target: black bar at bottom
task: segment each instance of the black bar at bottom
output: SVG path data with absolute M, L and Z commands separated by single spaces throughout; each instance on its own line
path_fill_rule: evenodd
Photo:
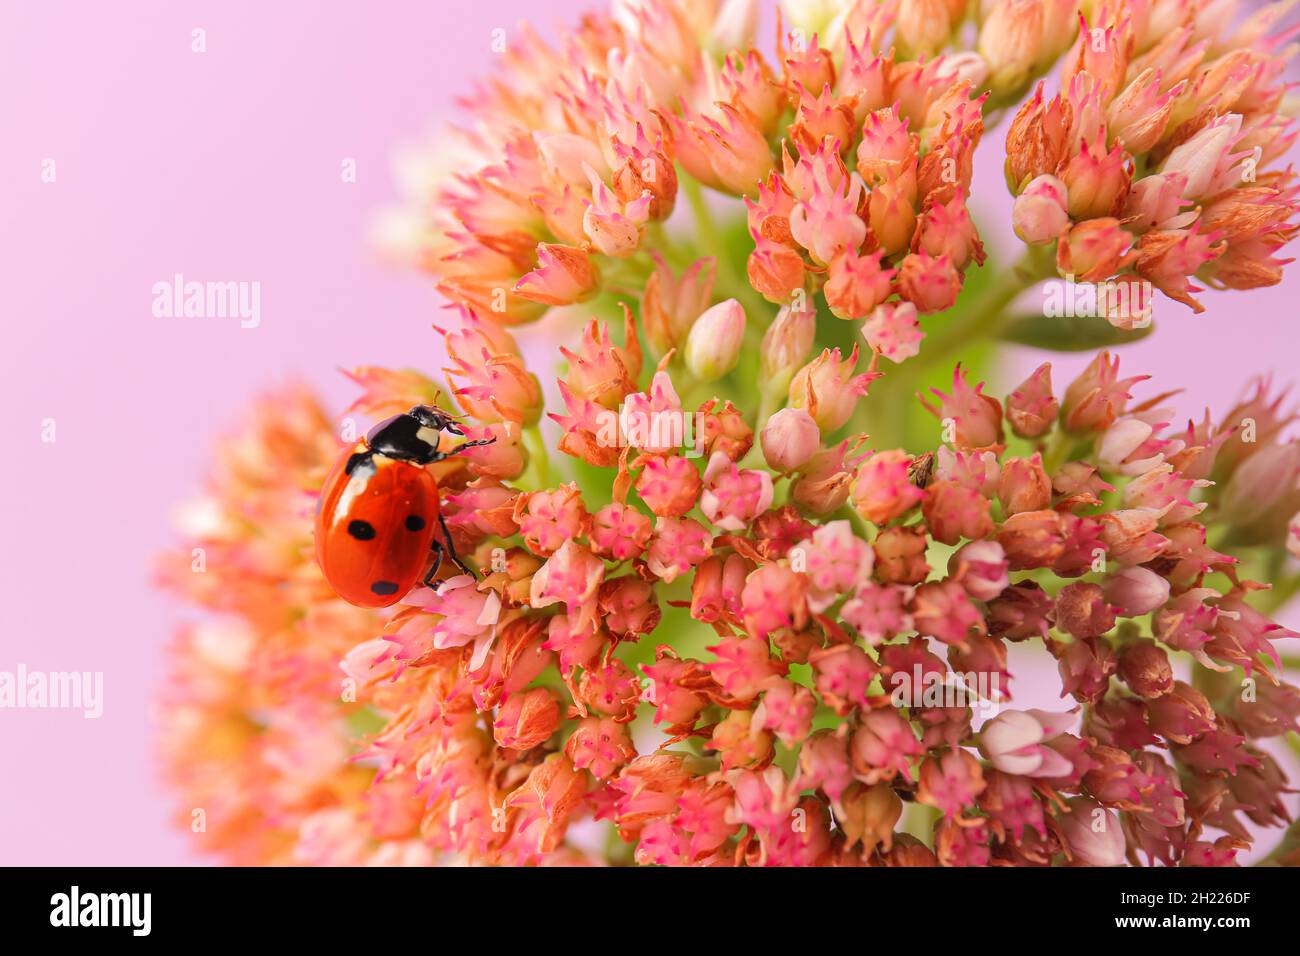
M 549 936 L 555 946 L 641 936 L 651 946 L 687 944 L 687 927 L 707 928 L 710 948 L 725 956 L 747 939 L 770 940 L 772 928 L 815 933 L 818 945 L 842 933 L 847 942 L 860 944 L 882 931 L 922 942 L 931 935 L 1003 939 L 1008 931 L 1029 931 L 1037 939 L 1151 939 L 1194 933 L 1225 942 L 1246 931 L 1294 932 L 1297 882 L 1289 870 L 1277 868 L 1171 869 L 829 869 L 825 870 L 637 869 L 512 869 L 458 868 L 415 870 L 38 868 L 5 870 L 0 915 L 8 937 L 77 935 L 80 941 L 152 939 L 250 944 L 267 940 L 384 946 L 402 938 L 425 941 L 436 949 L 459 938 L 474 948 Z M 1051 922 L 1061 935 L 1045 937 L 1027 927 Z

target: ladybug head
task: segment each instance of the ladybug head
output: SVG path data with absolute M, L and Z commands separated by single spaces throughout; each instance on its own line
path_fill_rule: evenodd
M 410 410 L 408 414 L 417 420 L 422 427 L 430 428 L 440 431 L 445 431 L 462 437 L 464 433 L 459 424 L 444 411 L 436 406 L 428 405 L 417 405 Z

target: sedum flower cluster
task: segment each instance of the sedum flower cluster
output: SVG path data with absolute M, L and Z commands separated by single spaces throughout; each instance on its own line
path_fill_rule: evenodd
M 1285 395 L 1261 379 L 1224 415 L 1184 421 L 1106 346 L 1072 382 L 1053 383 L 1051 362 L 1002 390 L 990 345 L 1047 319 L 1015 315 L 1016 296 L 1050 276 L 1096 286 L 1094 314 L 1074 320 L 1095 347 L 1150 333 L 1153 289 L 1200 312 L 1196 284 L 1241 290 L 1278 282 L 1296 203 L 1289 171 L 1269 169 L 1290 144 L 1282 4 L 1243 14 L 1236 3 L 866 0 L 786 6 L 771 54 L 759 51 L 752 0 L 616 0 L 610 13 L 590 14 L 555 48 L 528 31 L 511 36 L 498 73 L 467 102 L 471 125 L 430 157 L 408 156 L 413 202 L 383 219 L 385 242 L 433 275 L 448 308 L 437 320 L 443 371 L 360 368 L 348 425 L 432 403 L 460 417 L 467 440 L 488 440 L 433 466 L 452 542 L 475 576 L 451 566 L 385 612 L 355 609 L 331 593 L 311 557 L 311 498 L 346 443 L 312 398 L 294 390 L 260 406 L 248 428 L 223 444 L 207 500 L 187 514 L 187 546 L 163 563 L 164 582 L 214 615 L 180 632 L 163 709 L 164 753 L 188 823 L 202 809 L 201 843 L 235 862 L 748 865 L 1232 865 L 1264 832 L 1291 824 L 1278 744 L 1300 727 L 1300 691 L 1285 681 L 1287 630 L 1270 617 L 1300 586 L 1300 456 Z M 975 148 L 1003 116 L 1014 231 L 1027 247 L 1017 267 L 993 268 L 969 211 Z M 1269 841 L 1271 862 L 1300 863 L 1300 836 L 1292 830 Z M 1026 684 L 1047 680 L 1052 710 L 1019 705 Z M 1012 663 L 1037 658 L 1036 677 L 1014 679 Z

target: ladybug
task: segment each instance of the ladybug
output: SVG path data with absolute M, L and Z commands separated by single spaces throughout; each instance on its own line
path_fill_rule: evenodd
M 438 480 L 424 466 L 447 458 L 468 447 L 489 444 L 495 439 L 468 441 L 449 453 L 439 449 L 442 433 L 465 437 L 459 425 L 436 406 L 420 405 L 380 423 L 340 459 L 324 482 L 317 508 L 315 534 L 317 563 L 337 595 L 357 606 L 378 608 L 393 605 L 416 585 L 431 551 L 435 561 L 421 583 L 431 585 L 441 566 L 444 553 L 465 573 L 472 574 L 456 554 L 450 533 L 440 510 Z

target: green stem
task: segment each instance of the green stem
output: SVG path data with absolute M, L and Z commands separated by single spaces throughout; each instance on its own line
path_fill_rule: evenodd
M 1007 306 L 1026 290 L 1054 274 L 1049 250 L 1030 246 L 1014 267 L 1000 273 L 988 287 L 972 302 L 963 306 L 959 315 L 947 322 L 922 343 L 921 352 L 913 361 L 918 363 L 916 370 L 931 367 L 944 361 L 968 346 L 972 339 L 995 336 L 1015 317 L 1007 313 Z
M 549 454 L 539 425 L 536 424 L 523 429 L 523 443 L 529 454 L 530 459 L 528 476 L 534 480 L 529 484 L 534 484 L 536 489 L 545 489 L 550 487 L 551 480 Z
M 959 354 L 964 361 L 979 360 L 978 348 L 989 344 L 1014 317 L 1006 308 L 1024 291 L 1053 274 L 1051 249 L 1030 247 L 1014 266 L 997 271 L 983 290 L 970 289 L 967 297 L 959 299 L 951 311 L 925 319 L 927 338 L 922 342 L 919 354 L 896 368 L 886 367 L 886 376 L 874 385 L 867 399 L 859 404 L 851 424 L 851 431 L 870 433 L 874 447 L 885 448 L 905 445 L 910 438 L 909 427 L 914 406 L 914 394 L 930 382 L 935 371 Z
M 714 253 L 722 247 L 716 224 L 699 182 L 692 177 L 683 174 L 679 176 L 680 190 L 686 197 L 693 214 L 696 233 L 705 248 Z M 721 261 L 718 268 L 722 268 Z
M 754 444 L 740 463 L 741 468 L 760 468 L 764 466 L 764 460 L 759 433 L 768 420 L 784 403 L 785 394 L 783 390 L 762 387 L 760 382 L 760 401 L 757 416 L 753 424 L 755 435 Z
M 1070 459 L 1070 453 L 1074 448 L 1077 439 L 1062 428 L 1055 428 L 1049 438 L 1043 451 L 1043 466 L 1048 474 L 1054 474 L 1060 466 Z
M 694 227 L 700 250 L 706 255 L 712 256 L 717 264 L 716 298 L 736 298 L 744 308 L 750 324 L 757 321 L 760 316 L 769 311 L 768 303 L 750 285 L 747 276 L 738 273 L 735 261 L 725 243 L 699 181 L 679 170 L 679 190 L 686 198 L 694 219 Z

